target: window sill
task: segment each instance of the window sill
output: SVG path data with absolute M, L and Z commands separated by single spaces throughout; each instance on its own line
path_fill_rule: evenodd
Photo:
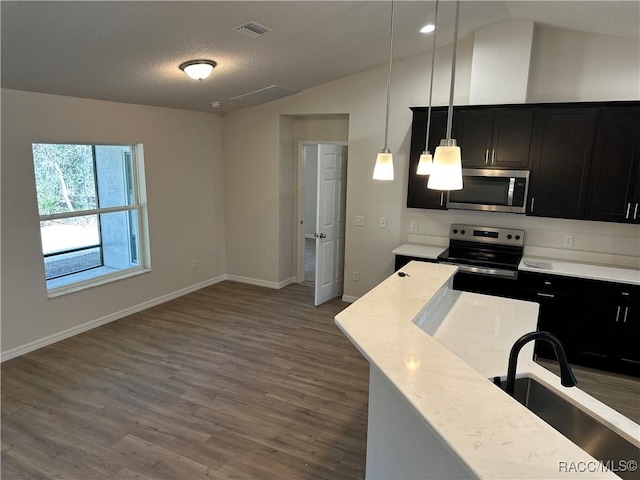
M 121 270 L 108 267 L 99 267 L 93 269 L 67 276 L 47 281 L 48 298 L 52 298 L 90 288 L 152 271 L 149 268 L 135 267 L 129 269 Z

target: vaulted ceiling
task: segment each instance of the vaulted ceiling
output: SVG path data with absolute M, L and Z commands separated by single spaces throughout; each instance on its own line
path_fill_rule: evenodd
M 291 90 L 298 91 L 388 63 L 391 2 L 385 1 L 106 1 L 3 1 L 1 5 L 1 83 L 3 88 L 210 112 L 225 113 Z M 538 24 L 580 31 L 640 39 L 640 3 L 636 1 L 474 1 L 462 1 L 460 35 L 465 38 L 478 28 L 511 18 L 531 19 Z M 435 1 L 395 1 L 394 59 L 402 58 L 430 50 L 432 38 L 417 31 L 434 16 Z M 219 64 L 210 77 L 202 81 L 191 80 L 177 68 L 182 62 L 198 58 L 212 59 Z M 441 0 L 438 45 L 452 42 L 455 2 Z M 237 33 L 236 28 L 253 21 L 272 30 L 256 38 Z M 244 99 L 232 98 L 275 85 L 286 90 L 268 89 Z M 212 110 L 210 102 L 221 101 L 220 109 Z

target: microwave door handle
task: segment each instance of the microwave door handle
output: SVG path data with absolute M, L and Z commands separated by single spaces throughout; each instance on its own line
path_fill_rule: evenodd
M 515 177 L 511 177 L 509 181 L 508 194 L 507 204 L 510 206 L 513 206 L 513 201 L 515 185 Z

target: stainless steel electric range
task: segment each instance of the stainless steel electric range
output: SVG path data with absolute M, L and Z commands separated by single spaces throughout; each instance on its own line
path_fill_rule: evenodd
M 517 295 L 517 286 L 518 266 L 523 255 L 525 234 L 524 230 L 457 224 L 452 224 L 450 228 L 450 239 L 449 246 L 438 258 L 438 262 L 457 265 L 459 270 L 454 279 L 454 288 L 459 290 L 496 295 L 513 297 Z

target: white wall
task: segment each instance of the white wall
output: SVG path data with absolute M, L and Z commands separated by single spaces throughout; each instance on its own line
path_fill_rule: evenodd
M 225 273 L 224 196 L 221 118 L 217 115 L 23 92 L 3 89 L 1 109 L 2 121 L 2 354 L 35 341 L 110 316 L 161 297 L 211 280 Z M 47 298 L 40 237 L 31 146 L 33 142 L 143 143 L 144 147 L 152 272 L 51 299 Z M 198 270 L 192 270 L 192 259 L 197 261 Z
M 470 104 L 524 103 L 526 101 L 532 43 L 534 34 L 534 22 L 530 20 L 516 19 L 511 19 L 479 29 L 474 32 L 473 58 L 472 62 Z
M 575 234 L 575 248 L 616 250 L 616 244 L 603 241 L 612 233 L 621 244 L 632 245 L 639 238 L 638 227 L 594 222 L 560 221 L 488 213 L 480 217 L 452 211 L 446 212 L 406 209 L 406 199 L 411 117 L 410 106 L 427 105 L 429 53 L 394 62 L 391 101 L 389 145 L 394 155 L 396 180 L 392 182 L 376 182 L 371 179 L 374 160 L 383 142 L 386 99 L 386 67 L 378 68 L 332 82 L 271 103 L 230 113 L 224 117 L 225 161 L 225 178 L 227 189 L 234 197 L 227 197 L 228 230 L 227 243 L 238 248 L 228 256 L 229 273 L 240 272 L 248 277 L 271 279 L 278 283 L 277 269 L 271 269 L 272 255 L 288 255 L 280 246 L 287 241 L 274 229 L 260 241 L 242 235 L 236 219 L 264 225 L 276 220 L 267 218 L 247 200 L 252 193 L 262 206 L 280 195 L 278 182 L 257 183 L 244 177 L 253 165 L 266 177 L 276 174 L 279 164 L 277 146 L 279 115 L 349 114 L 349 160 L 348 164 L 345 297 L 359 297 L 393 271 L 392 249 L 407 241 L 410 219 L 420 221 L 421 233 L 447 236 L 448 224 L 469 219 L 491 225 L 503 223 L 527 229 L 531 225 L 542 234 L 530 235 L 533 242 L 537 238 L 559 239 L 565 234 Z M 539 27 L 535 31 L 533 60 L 528 101 L 534 102 L 547 100 L 543 92 L 556 92 L 552 101 L 577 101 L 639 99 L 638 86 L 640 82 L 638 46 L 636 41 L 561 31 L 566 42 L 559 50 L 551 39 L 558 32 Z M 464 39 L 459 43 L 455 104 L 467 104 L 469 100 L 473 41 Z M 434 85 L 434 105 L 445 105 L 448 100 L 451 47 L 443 47 L 437 51 Z M 578 88 L 574 88 L 578 73 L 547 79 L 544 73 L 557 68 L 557 61 L 563 58 L 570 63 L 577 54 L 583 63 Z M 610 51 L 605 72 L 600 71 L 601 44 L 616 45 L 617 49 Z M 365 227 L 354 226 L 354 215 L 364 215 Z M 387 217 L 387 229 L 380 229 L 377 224 L 381 216 Z M 351 271 L 359 271 L 360 282 L 352 282 Z M 570 41 L 575 35 L 583 37 L 584 43 Z
M 638 100 L 640 96 L 640 43 L 636 40 L 600 35 L 596 35 L 546 27 L 536 27 L 532 49 L 529 86 L 527 102 L 594 101 L 617 100 Z

